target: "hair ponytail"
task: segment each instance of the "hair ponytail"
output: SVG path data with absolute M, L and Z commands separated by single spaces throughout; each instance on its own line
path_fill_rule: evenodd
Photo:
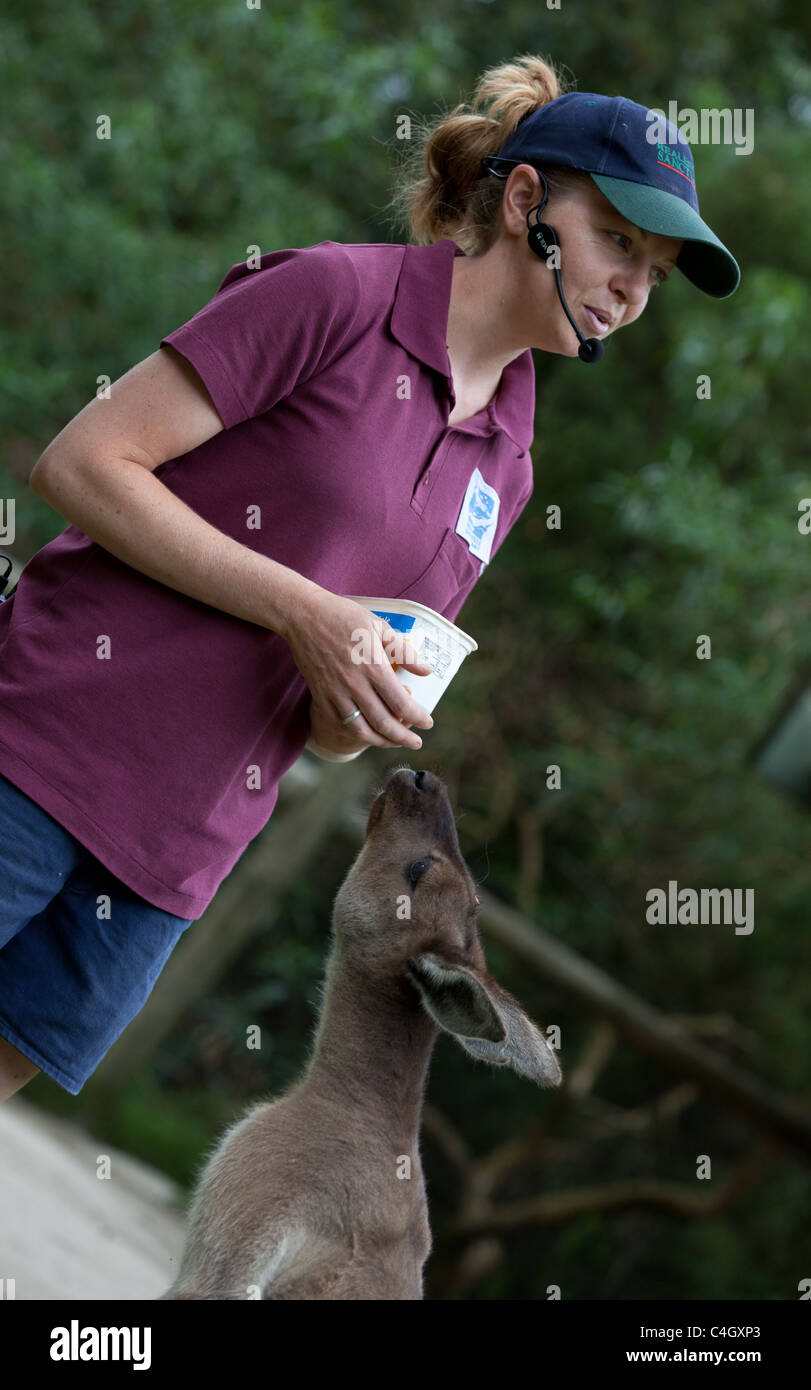
M 481 158 L 498 153 L 523 117 L 568 91 L 568 84 L 556 67 L 536 54 L 524 54 L 511 61 L 485 69 L 476 85 L 469 111 L 463 102 L 433 122 L 417 122 L 418 140 L 404 158 L 390 206 L 395 209 L 397 220 L 408 227 L 412 237 L 418 244 L 450 237 L 469 255 L 486 251 L 496 237 L 505 181 L 481 171 Z M 589 181 L 589 174 L 543 166 L 550 192 Z

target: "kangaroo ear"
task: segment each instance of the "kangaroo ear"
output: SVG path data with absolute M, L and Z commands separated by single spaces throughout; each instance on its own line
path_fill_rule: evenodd
M 430 953 L 424 953 L 406 962 L 409 975 L 420 992 L 426 1010 L 442 1028 L 455 1036 L 457 1042 L 473 1057 L 491 1064 L 511 1066 L 516 1072 L 545 1087 L 559 1086 L 562 1080 L 562 1072 L 557 1057 L 535 1024 L 529 1019 L 513 996 L 490 978 L 486 984 L 478 975 L 462 966 L 453 965 Z
M 506 1039 L 506 1030 L 483 983 L 470 971 L 463 967 L 445 962 L 435 955 L 424 953 L 407 961 L 406 966 L 409 976 L 419 991 L 426 1010 L 442 1028 L 462 1041 L 462 1035 L 466 1038 L 488 1040 L 487 1046 L 495 1047 Z
M 534 1023 L 528 1017 L 513 996 L 492 980 L 488 987 L 492 1004 L 497 1010 L 506 1027 L 506 1040 L 500 1044 L 476 1037 L 459 1037 L 458 1042 L 474 1057 L 495 1064 L 509 1065 L 518 1073 L 545 1087 L 559 1086 L 562 1080 L 562 1071 L 555 1053 Z

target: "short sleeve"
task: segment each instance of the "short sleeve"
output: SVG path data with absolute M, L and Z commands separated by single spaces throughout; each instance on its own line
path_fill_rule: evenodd
M 286 249 L 264 254 L 255 270 L 242 263 L 232 266 L 212 299 L 188 322 L 162 338 L 159 345 L 170 344 L 190 362 L 203 381 L 226 429 L 265 412 L 292 391 L 298 383 L 308 380 L 337 358 L 351 333 L 360 303 L 359 277 L 353 261 L 340 243 L 326 241 L 311 247 Z

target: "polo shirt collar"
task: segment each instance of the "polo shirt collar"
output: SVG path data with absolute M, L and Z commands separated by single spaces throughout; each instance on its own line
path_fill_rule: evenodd
M 390 330 L 395 339 L 412 355 L 443 376 L 447 382 L 449 393 L 453 399 L 451 368 L 446 340 L 454 258 L 463 253 L 450 238 L 445 238 L 427 245 L 406 244 L 390 318 Z M 499 388 L 487 414 L 521 449 L 528 449 L 533 438 L 535 400 L 532 352 L 528 349 L 503 369 Z

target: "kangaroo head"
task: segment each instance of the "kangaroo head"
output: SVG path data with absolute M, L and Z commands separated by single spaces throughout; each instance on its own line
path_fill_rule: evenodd
M 498 984 L 488 970 L 477 927 L 479 902 L 474 881 L 461 854 L 453 812 L 444 783 L 435 774 L 401 765 L 393 770 L 375 794 L 369 812 L 364 846 L 337 892 L 332 913 L 335 951 L 370 988 L 402 997 L 405 1005 L 423 1010 L 442 1029 L 451 1034 L 470 1055 L 493 1064 L 508 1066 L 544 1086 L 559 1085 L 563 1075 L 554 1052 L 511 994 Z

